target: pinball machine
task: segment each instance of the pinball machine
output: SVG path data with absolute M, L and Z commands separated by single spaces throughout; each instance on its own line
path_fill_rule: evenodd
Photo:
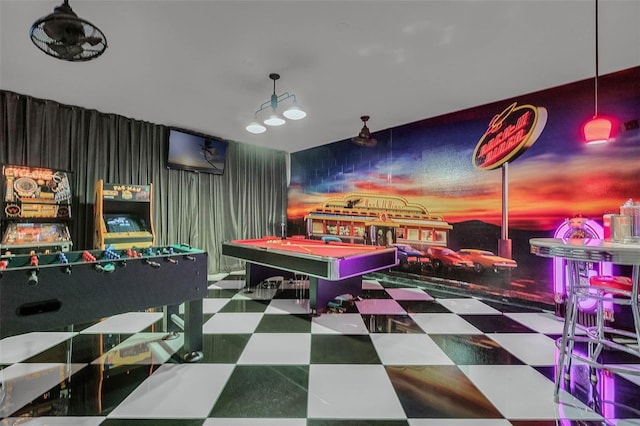
M 0 243 L 0 254 L 21 254 L 59 252 L 71 251 L 73 245 L 70 233 L 72 194 L 70 172 L 45 168 L 10 165 L 3 165 L 2 170 L 3 188 L 2 239 Z

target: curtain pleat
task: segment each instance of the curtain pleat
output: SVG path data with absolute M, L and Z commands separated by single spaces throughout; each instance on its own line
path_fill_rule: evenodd
M 95 185 L 101 179 L 108 183 L 142 185 L 153 184 L 151 208 L 157 245 L 186 244 L 208 251 L 209 273 L 234 270 L 243 266 L 242 261 L 221 255 L 221 246 L 224 241 L 280 234 L 280 224 L 286 221 L 286 152 L 230 141 L 224 175 L 216 175 L 167 169 L 165 156 L 169 129 L 165 126 L 35 98 L 6 91 L 0 91 L 0 163 L 59 169 L 71 172 L 73 194 L 71 232 L 75 250 L 91 249 L 93 245 Z

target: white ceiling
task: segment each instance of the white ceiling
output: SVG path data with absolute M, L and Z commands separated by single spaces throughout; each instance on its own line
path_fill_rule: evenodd
M 360 115 L 370 115 L 369 128 L 376 131 L 592 77 L 595 72 L 595 0 L 416 0 L 412 1 L 276 0 L 162 0 L 70 0 L 70 5 L 79 16 L 95 24 L 106 34 L 109 47 L 102 56 L 90 62 L 74 63 L 54 59 L 38 50 L 29 40 L 29 28 L 35 20 L 52 12 L 63 1 L 0 0 L 0 85 L 2 89 L 169 126 L 177 126 L 236 141 L 293 152 L 356 136 L 361 127 Z M 600 75 L 640 65 L 640 0 L 599 0 L 599 55 Z M 299 106 L 308 112 L 308 117 L 256 136 L 243 130 L 259 106 L 270 98 L 273 88 L 269 73 L 282 74 L 275 91 L 295 93 Z

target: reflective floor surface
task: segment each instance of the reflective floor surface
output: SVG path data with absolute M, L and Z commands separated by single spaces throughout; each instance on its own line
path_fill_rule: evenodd
M 343 303 L 339 313 L 310 314 L 308 292 L 305 282 L 270 282 L 270 288 L 258 288 L 246 293 L 243 273 L 217 275 L 204 302 L 204 358 L 195 364 L 181 362 L 183 337 L 162 332 L 162 311 L 136 312 L 111 317 L 91 324 L 79 324 L 64 330 L 39 332 L 9 337 L 0 341 L 1 388 L 0 425 L 166 426 L 217 425 L 369 425 L 462 426 L 640 425 L 640 377 L 600 372 L 597 384 L 591 384 L 587 367 L 574 362 L 569 383 L 563 386 L 558 404 L 553 401 L 553 379 L 557 352 L 554 341 L 561 335 L 562 323 L 550 313 L 426 289 L 405 288 L 366 278 L 361 299 Z M 615 354 L 605 354 L 613 364 L 631 364 L 639 361 Z

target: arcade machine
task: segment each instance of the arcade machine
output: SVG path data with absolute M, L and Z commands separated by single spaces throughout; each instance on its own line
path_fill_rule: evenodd
M 554 238 L 570 239 L 582 239 L 587 238 L 600 239 L 604 239 L 604 228 L 596 221 L 580 217 L 567 218 L 556 230 L 554 234 Z M 553 258 L 553 268 L 554 298 L 556 309 L 556 315 L 560 316 L 564 316 L 566 297 L 566 288 L 569 277 L 569 272 L 566 259 L 558 258 Z M 612 271 L 612 264 L 609 262 L 590 262 L 586 261 L 579 264 L 580 272 L 580 281 L 587 285 L 591 276 L 598 275 L 611 275 Z M 595 316 L 596 302 L 592 300 L 580 302 L 578 306 L 579 323 L 588 326 L 594 324 Z M 606 315 L 612 319 L 613 312 L 609 311 Z
M 141 249 L 148 248 L 154 245 L 155 239 L 152 220 L 151 185 L 137 185 L 105 183 L 100 179 L 96 186 L 96 195 L 94 213 L 95 224 L 94 237 L 94 248 L 103 249 L 111 248 L 118 249 Z
M 37 168 L 24 166 L 4 165 L 2 171 L 4 194 L 3 202 L 2 227 L 3 237 L 0 243 L 0 255 L 67 252 L 71 250 L 73 244 L 70 237 L 69 226 L 71 219 L 71 208 L 72 196 L 69 172 L 43 168 Z
M 178 247 L 154 247 L 155 237 L 152 218 L 152 185 L 142 185 L 109 183 L 99 180 L 96 185 L 95 192 L 94 219 L 94 249 L 102 250 L 102 257 L 117 259 L 125 263 L 140 260 L 155 269 L 160 269 L 163 264 L 168 265 L 172 269 L 182 269 L 187 262 L 177 260 Z M 164 306 L 164 328 L 173 332 L 181 330 L 201 347 L 201 326 L 202 304 L 186 298 L 185 309 L 186 321 L 178 317 L 179 309 L 178 304 L 148 304 L 145 308 L 155 309 L 155 307 Z M 188 281 L 184 275 L 177 275 L 170 278 L 166 284 L 169 288 L 176 287 L 169 292 L 176 292 Z M 142 345 L 119 353 L 128 353 L 128 356 L 146 356 L 150 354 Z M 156 290 L 151 289 L 151 294 L 147 291 L 147 298 L 151 299 L 162 295 L 162 289 L 158 286 Z M 197 332 L 188 332 L 186 324 L 190 322 L 196 324 Z M 202 271 L 198 270 L 196 274 L 203 274 L 206 282 L 206 260 Z M 192 255 L 184 256 L 192 263 L 195 259 Z M 157 257 L 166 260 L 166 263 L 152 260 Z M 187 247 L 181 247 L 185 250 L 201 251 Z M 140 285 L 140 277 L 136 277 L 136 286 Z M 196 285 L 196 291 L 201 292 L 201 285 Z M 161 268 L 166 272 L 169 270 L 165 266 Z

